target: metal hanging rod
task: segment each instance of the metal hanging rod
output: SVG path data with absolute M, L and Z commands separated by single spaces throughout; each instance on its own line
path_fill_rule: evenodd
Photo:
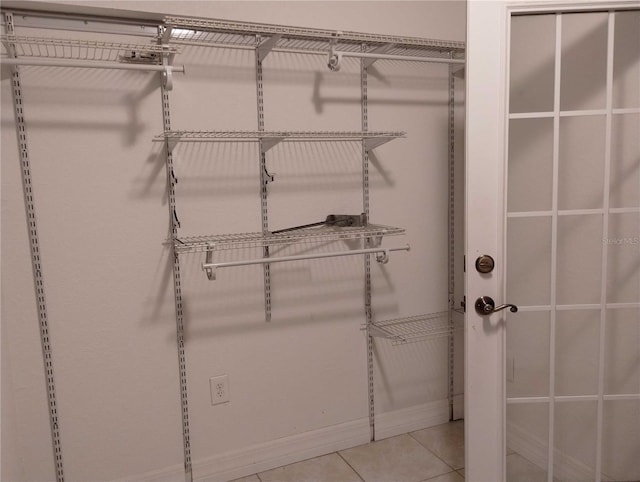
M 338 71 L 340 70 L 343 57 L 348 57 L 368 59 L 368 66 L 377 60 L 386 59 L 401 61 L 411 61 L 437 63 L 452 64 L 465 64 L 465 59 L 432 57 L 411 56 L 396 54 L 389 54 L 381 52 L 357 52 L 336 50 L 335 44 L 332 44 L 328 52 L 328 59 L 327 64 L 329 69 L 333 71 Z
M 184 66 L 175 66 L 153 65 L 129 63 L 103 62 L 75 60 L 57 59 L 18 58 L 17 58 L 3 58 L 0 63 L 6 65 L 29 66 L 71 67 L 82 68 L 111 69 L 162 72 L 176 72 L 185 73 Z
M 376 257 L 377 261 L 384 264 L 389 261 L 389 252 L 398 251 L 409 251 L 411 246 L 407 244 L 403 247 L 387 248 L 382 247 L 358 249 L 338 252 L 303 255 L 286 256 L 274 258 L 262 258 L 238 261 L 211 263 L 210 259 L 212 255 L 212 251 L 208 251 L 207 256 L 207 262 L 202 264 L 202 268 L 207 274 L 209 280 L 216 280 L 215 273 L 216 268 L 233 267 L 261 264 L 269 264 L 273 263 L 324 258 L 335 257 L 349 256 L 365 254 L 382 254 Z
M 411 61 L 435 63 L 456 64 L 465 64 L 465 59 L 424 57 L 378 53 L 367 53 L 344 51 L 333 51 L 333 54 L 339 57 L 347 57 L 373 59 L 384 59 L 406 61 Z

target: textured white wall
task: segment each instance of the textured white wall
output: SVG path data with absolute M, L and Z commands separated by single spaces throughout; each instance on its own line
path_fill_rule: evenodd
M 22 75 L 53 350 L 66 474 L 69 480 L 112 480 L 181 465 L 182 448 L 171 268 L 164 242 L 168 225 L 162 152 L 152 138 L 163 130 L 157 77 L 147 73 L 39 68 L 24 68 Z M 293 435 L 367 418 L 365 347 L 363 334 L 362 261 L 359 257 L 273 265 L 273 322 L 263 322 L 262 269 L 254 267 L 220 270 L 218 282 L 208 282 L 199 268 L 201 256 L 183 257 L 188 381 L 194 462 Z M 408 137 L 377 149 L 371 173 L 372 222 L 407 227 L 407 239 L 388 239 L 385 244 L 412 243 L 411 253 L 394 253 L 388 266 L 373 266 L 374 308 L 378 318 L 390 318 L 446 309 L 446 243 L 447 67 L 379 62 L 370 81 L 369 129 L 406 129 Z M 46 480 L 52 477 L 52 459 L 41 356 L 11 108 L 2 111 L 2 212 L 3 480 Z M 461 40 L 464 36 L 464 2 L 97 2 L 64 2 L 67 9 L 103 7 Z M 251 146 L 195 145 L 176 149 L 179 212 L 184 234 L 256 231 L 260 227 L 256 153 Z M 278 180 L 270 188 L 271 228 L 322 219 L 329 212 L 361 212 L 359 148 L 352 145 L 284 145 L 274 148 L 268 161 Z M 267 129 L 360 129 L 358 62 L 348 60 L 338 74 L 329 73 L 321 57 L 272 54 L 265 65 L 265 119 Z M 254 55 L 241 51 L 189 48 L 177 62 L 187 64 L 187 76 L 178 75 L 171 97 L 172 126 L 177 129 L 251 129 L 256 127 Z M 447 398 L 446 340 L 397 347 L 375 343 L 377 412 L 391 412 Z M 223 373 L 230 374 L 231 403 L 211 407 L 208 378 Z M 3 70 L 2 103 L 11 106 L 8 72 Z M 62 1 L 45 5 L 59 10 Z

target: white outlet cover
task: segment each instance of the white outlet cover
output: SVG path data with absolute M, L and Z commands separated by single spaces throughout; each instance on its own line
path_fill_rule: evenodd
M 224 403 L 229 402 L 230 399 L 228 375 L 224 374 L 226 375 L 222 375 L 210 378 L 210 388 L 211 404 L 216 405 Z

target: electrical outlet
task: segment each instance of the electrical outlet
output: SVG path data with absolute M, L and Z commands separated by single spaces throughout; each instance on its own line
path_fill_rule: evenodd
M 229 401 L 229 386 L 228 375 L 224 374 L 226 375 L 222 375 L 210 378 L 210 384 L 211 404 L 215 405 L 227 402 Z

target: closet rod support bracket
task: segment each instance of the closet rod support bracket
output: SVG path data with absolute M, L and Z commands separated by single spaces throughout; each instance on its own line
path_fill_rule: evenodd
M 203 268 L 209 280 L 216 280 L 216 274 L 215 265 L 213 265 L 213 252 L 215 248 L 215 243 L 208 243 L 206 252 L 206 256 L 205 261 L 207 266 Z

